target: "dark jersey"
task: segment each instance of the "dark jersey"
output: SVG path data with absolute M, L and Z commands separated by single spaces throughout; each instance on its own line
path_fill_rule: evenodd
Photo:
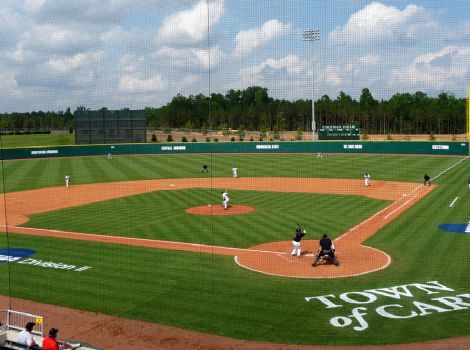
M 293 241 L 300 242 L 302 238 L 305 234 L 300 230 L 296 230 L 295 235 L 296 236 L 292 239 L 295 240 Z
M 320 241 L 320 246 L 321 246 L 323 250 L 331 250 L 332 245 L 332 241 L 328 238 L 322 238 Z

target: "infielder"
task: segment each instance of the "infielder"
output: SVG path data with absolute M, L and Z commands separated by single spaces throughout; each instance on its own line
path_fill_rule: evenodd
M 233 178 L 237 178 L 238 176 L 238 169 L 234 166 L 232 169 L 232 176 Z
M 371 176 L 367 173 L 365 173 L 364 176 L 364 183 L 366 187 L 370 186 L 371 184 Z
M 291 255 L 294 256 L 301 257 L 301 243 L 300 243 L 303 236 L 305 235 L 306 231 L 301 229 L 300 227 L 297 227 L 295 233 L 295 235 L 292 241 L 293 249 Z
M 65 182 L 66 188 L 69 188 L 70 186 L 71 179 L 70 175 L 67 174 L 65 177 Z
M 424 177 L 424 183 L 425 187 L 426 185 L 431 186 L 431 183 L 429 175 L 425 174 Z
M 222 201 L 222 205 L 224 208 L 224 210 L 227 210 L 228 208 L 228 204 L 229 200 L 228 191 L 226 190 L 222 192 L 221 191 Z

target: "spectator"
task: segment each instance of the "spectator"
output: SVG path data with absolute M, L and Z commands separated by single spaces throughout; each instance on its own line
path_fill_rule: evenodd
M 48 336 L 44 338 L 42 345 L 42 349 L 45 350 L 49 350 L 70 349 L 75 349 L 81 346 L 79 345 L 81 344 L 67 344 L 66 342 L 60 341 L 57 340 L 57 334 L 59 330 L 56 328 L 51 328 L 49 331 Z
M 25 325 L 25 329 L 18 334 L 16 341 L 17 343 L 28 346 L 29 347 L 39 347 L 37 343 L 34 340 L 32 333 L 33 327 L 34 329 L 35 323 L 33 322 L 29 322 Z

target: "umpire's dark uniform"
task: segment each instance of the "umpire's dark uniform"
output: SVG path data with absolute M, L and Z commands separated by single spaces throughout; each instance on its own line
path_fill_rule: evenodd
M 312 264 L 313 267 L 315 267 L 322 256 L 328 255 L 337 267 L 339 265 L 339 261 L 337 259 L 335 255 L 335 250 L 332 242 L 325 233 L 321 239 L 319 243 L 320 244 L 319 251 L 319 252 Z

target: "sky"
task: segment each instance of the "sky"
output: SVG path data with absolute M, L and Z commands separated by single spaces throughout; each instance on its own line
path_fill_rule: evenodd
M 376 99 L 387 99 L 397 93 L 422 91 L 432 97 L 444 92 L 463 98 L 470 85 L 470 0 L 373 1 L 353 0 L 33 0 L 2 0 L 0 7 L 0 112 L 57 111 L 84 106 L 91 109 L 105 107 L 109 109 L 159 107 L 168 103 L 177 93 L 185 96 L 216 93 L 226 94 L 230 89 L 241 90 L 251 86 L 265 87 L 273 98 L 292 100 L 318 98 L 326 94 L 335 99 L 341 91 L 358 99 L 363 88 L 368 88 Z M 302 32 L 308 29 L 320 29 L 319 41 L 303 41 Z

